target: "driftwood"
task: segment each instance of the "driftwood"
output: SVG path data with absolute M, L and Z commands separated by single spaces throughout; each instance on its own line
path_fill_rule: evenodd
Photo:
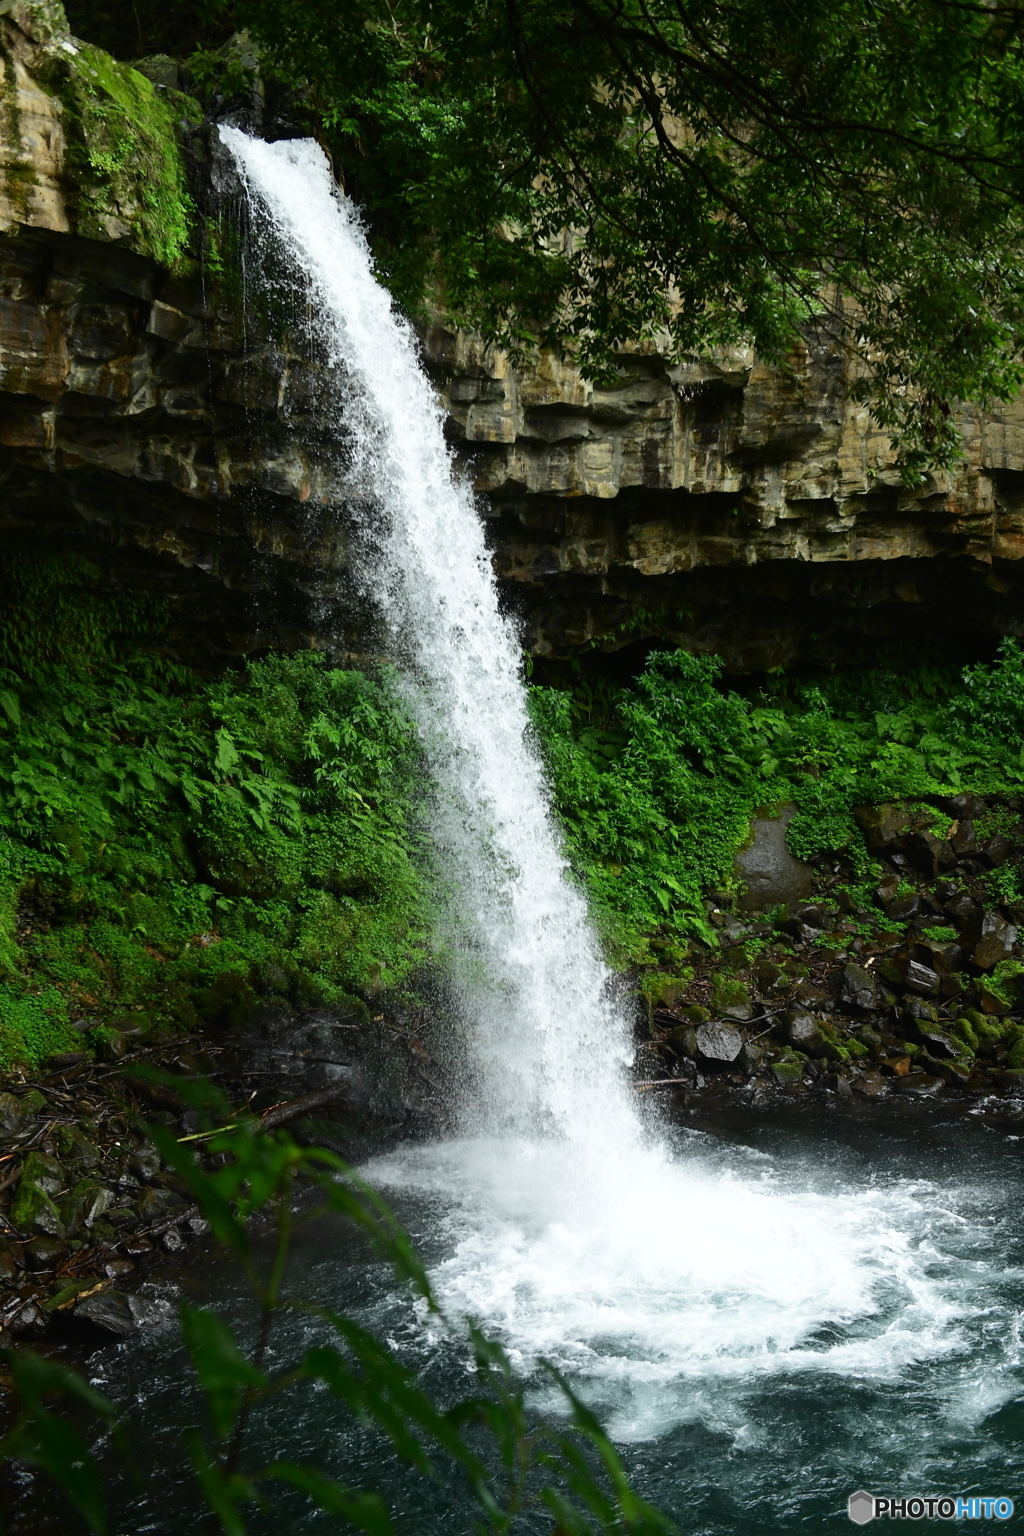
M 261 1116 L 258 1123 L 259 1129 L 264 1130 L 271 1129 L 311 1110 L 322 1107 L 346 1096 L 347 1085 L 339 1083 L 335 1085 L 274 1106 Z

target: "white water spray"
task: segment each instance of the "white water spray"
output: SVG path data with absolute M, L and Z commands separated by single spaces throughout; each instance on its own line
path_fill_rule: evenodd
M 252 196 L 271 216 L 274 234 L 308 285 L 319 347 L 348 380 L 343 427 L 356 459 L 347 476 L 363 504 L 369 557 L 362 560 L 363 579 L 388 623 L 439 790 L 433 833 L 452 886 L 458 893 L 464 948 L 456 978 L 481 1076 L 481 1096 L 488 1121 L 517 1130 L 544 1129 L 580 1142 L 633 1142 L 638 1128 L 622 1080 L 628 1058 L 626 1025 L 607 995 L 609 977 L 590 929 L 583 899 L 569 882 L 529 726 L 517 636 L 499 606 L 481 522 L 470 492 L 454 474 L 438 405 L 418 361 L 415 339 L 375 277 L 359 218 L 338 194 L 325 158 L 313 141 L 264 143 L 226 126 L 220 130 Z
M 399 1152 L 364 1171 L 380 1185 L 438 1203 L 449 1250 L 434 1278 L 451 1310 L 467 1312 L 497 1329 L 525 1362 L 542 1353 L 590 1383 L 622 1437 L 645 1436 L 701 1411 L 691 1385 L 794 1369 L 884 1376 L 962 1348 L 961 1323 L 974 1312 L 987 1267 L 956 1258 L 950 1236 L 964 1225 L 948 1192 L 896 1183 L 881 1189 L 826 1183 L 821 1170 L 780 1183 L 748 1157 L 679 1156 L 643 1136 L 626 1086 L 627 1030 L 614 1006 L 582 898 L 568 880 L 528 724 L 515 633 L 500 613 L 480 522 L 470 494 L 454 476 L 437 405 L 417 360 L 415 339 L 376 280 L 358 218 L 337 192 L 324 156 L 312 141 L 264 143 L 222 127 L 252 200 L 308 289 L 317 342 L 348 383 L 339 431 L 355 458 L 347 476 L 364 508 L 364 581 L 387 620 L 439 789 L 435 835 L 453 887 L 461 892 L 461 1002 L 481 1080 L 474 1139 Z

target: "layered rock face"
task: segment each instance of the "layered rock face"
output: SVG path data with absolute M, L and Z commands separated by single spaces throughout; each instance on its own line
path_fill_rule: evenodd
M 811 338 L 785 370 L 739 355 L 670 366 L 654 354 L 624 357 L 618 382 L 598 389 L 551 355 L 520 371 L 471 336 L 434 329 L 424 337 L 424 354 L 449 417 L 451 437 L 479 491 L 499 575 L 523 617 L 525 642 L 538 655 L 558 658 L 665 643 L 721 652 L 732 668 L 767 669 L 795 660 L 846 661 L 885 654 L 931 660 L 986 654 L 1000 636 L 1024 631 L 1024 402 L 990 415 L 967 407 L 960 416 L 965 456 L 959 471 L 908 491 L 866 409 L 850 400 L 843 356 Z M 348 656 L 366 649 L 367 620 L 349 586 L 349 536 L 333 494 L 337 420 L 332 383 L 305 346 L 221 276 L 172 277 L 156 257 L 173 234 L 144 213 L 138 187 L 89 169 L 89 137 L 69 103 L 104 90 L 119 112 L 149 114 L 140 131 L 153 159 L 165 104 L 185 101 L 123 68 L 116 77 L 66 32 L 57 3 L 13 5 L 0 19 L 5 114 L 0 143 L 0 532 L 5 547 L 75 549 L 93 556 L 115 585 L 146 586 L 169 597 L 177 646 L 216 654 L 318 643 Z M 200 202 L 218 176 L 208 137 L 176 106 Z M 173 192 L 174 166 L 160 171 Z
M 601 390 L 550 357 L 530 372 L 516 372 L 465 337 L 440 334 L 430 338 L 453 428 L 489 504 L 497 569 L 522 595 L 531 649 L 553 657 L 664 640 L 693 649 L 718 651 L 736 668 L 771 668 L 797 658 L 836 662 L 886 652 L 930 658 L 983 653 L 998 635 L 1022 632 L 1024 599 L 1018 563 L 1024 548 L 1024 401 L 990 415 L 968 407 L 959 415 L 965 457 L 955 476 L 937 475 L 912 491 L 903 486 L 888 439 L 876 429 L 866 408 L 850 399 L 845 359 L 834 347 L 809 341 L 786 369 L 767 367 L 750 355 L 668 366 L 657 356 L 624 358 L 620 381 Z

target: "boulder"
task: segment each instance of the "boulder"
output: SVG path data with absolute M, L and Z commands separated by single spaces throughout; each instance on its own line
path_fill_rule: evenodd
M 909 989 L 927 996 L 934 996 L 938 994 L 940 989 L 940 978 L 935 971 L 916 960 L 910 960 L 907 965 L 903 984 Z
M 887 1090 L 887 1081 L 880 1071 L 874 1070 L 868 1070 L 858 1075 L 853 1081 L 852 1086 L 853 1090 L 862 1096 L 872 1098 L 884 1095 Z
M 25 1245 L 24 1254 L 27 1267 L 35 1271 L 46 1271 L 54 1268 L 68 1255 L 68 1248 L 64 1242 L 49 1236 L 42 1236 L 34 1239 Z
M 913 828 L 914 819 L 904 807 L 892 804 L 885 804 L 878 806 L 854 807 L 853 816 L 862 829 L 867 847 L 874 852 L 889 852 L 895 848 L 904 834 Z
M 807 1054 L 817 1054 L 822 1048 L 823 1042 L 818 1021 L 814 1015 L 804 1010 L 796 1009 L 790 1011 L 783 1016 L 783 1034 L 788 1043 Z
M 851 962 L 844 969 L 841 982 L 841 1001 L 848 1007 L 864 1012 L 873 1012 L 879 1008 L 881 1001 L 877 980 L 870 970 L 863 966 Z
M 1010 955 L 1018 930 L 994 911 L 986 911 L 982 914 L 978 939 L 971 953 L 971 961 L 981 969 L 988 970 Z
M 922 1097 L 931 1097 L 941 1092 L 944 1085 L 943 1078 L 921 1071 L 914 1071 L 894 1081 L 894 1085 L 899 1092 Z
M 696 1031 L 697 1046 L 701 1057 L 706 1061 L 721 1064 L 733 1063 L 739 1056 L 744 1044 L 743 1038 L 739 1031 L 726 1025 L 715 1023 L 708 1023 L 700 1026 Z
M 62 1240 L 65 1235 L 65 1227 L 59 1211 L 52 1197 L 62 1189 L 64 1181 L 63 1171 L 55 1159 L 40 1151 L 34 1151 L 27 1158 L 18 1183 L 16 1194 L 9 1213 L 10 1222 L 21 1232 L 41 1235 Z
M 736 857 L 737 872 L 746 886 L 738 904 L 745 911 L 763 911 L 782 904 L 805 899 L 809 896 L 813 881 L 812 868 L 793 857 L 786 845 L 786 830 L 797 809 L 795 805 L 785 805 L 776 817 L 755 819 L 751 825 L 751 836 L 747 845 Z
M 744 1022 L 750 1019 L 753 1013 L 749 988 L 741 980 L 719 974 L 715 979 L 712 998 L 714 1011 L 719 1015 L 738 1022 Z
M 136 1331 L 139 1325 L 129 1303 L 129 1298 L 122 1293 L 112 1290 L 89 1297 L 78 1303 L 74 1309 L 75 1317 L 91 1323 L 107 1332 L 120 1336 L 126 1336 Z

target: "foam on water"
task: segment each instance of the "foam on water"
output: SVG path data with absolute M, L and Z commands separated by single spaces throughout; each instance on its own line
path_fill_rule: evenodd
M 267 144 L 221 128 L 269 238 L 286 253 L 307 294 L 311 333 L 340 378 L 338 437 L 345 442 L 345 496 L 361 508 L 363 584 L 382 615 L 438 788 L 429 816 L 439 862 L 455 894 L 446 941 L 473 1068 L 462 1107 L 467 1139 L 394 1153 L 364 1170 L 382 1189 L 426 1199 L 445 1243 L 433 1275 L 445 1307 L 496 1328 L 527 1372 L 541 1356 L 568 1370 L 608 1412 L 620 1438 L 643 1438 L 712 1408 L 717 1384 L 803 1371 L 885 1379 L 965 1349 L 964 1332 L 997 1277 L 968 1241 L 969 1226 L 950 1194 L 924 1184 L 841 1185 L 820 1169 L 779 1177 L 754 1157 L 672 1149 L 644 1132 L 626 1081 L 628 1037 L 578 891 L 569 883 L 528 723 L 515 632 L 499 610 L 480 519 L 450 463 L 439 409 L 418 362 L 415 339 L 376 280 L 358 216 L 338 193 L 321 150 L 309 140 Z
M 570 1373 L 590 1400 L 603 1406 L 618 1439 L 654 1436 L 693 1413 L 694 1390 L 779 1373 L 824 1372 L 883 1380 L 968 1347 L 962 1326 L 988 1304 L 993 1272 L 970 1244 L 971 1229 L 950 1192 L 926 1183 L 832 1185 L 794 1170 L 783 1180 L 733 1151 L 725 1160 L 699 1149 L 673 1157 L 659 1147 L 640 1149 L 625 1161 L 603 1160 L 581 1170 L 571 1147 L 550 1142 L 478 1140 L 407 1149 L 370 1163 L 365 1174 L 393 1197 L 414 1194 L 436 1204 L 448 1254 L 434 1266 L 433 1279 L 446 1311 L 483 1320 L 496 1330 L 525 1371 L 544 1358 Z

